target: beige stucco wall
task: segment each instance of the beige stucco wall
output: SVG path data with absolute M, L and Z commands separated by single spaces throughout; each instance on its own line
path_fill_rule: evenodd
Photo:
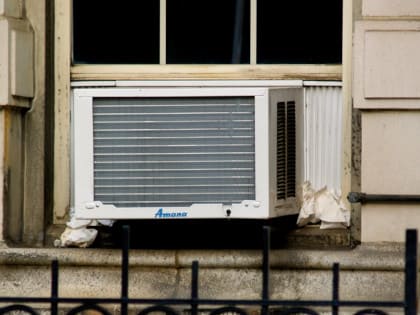
M 367 204 L 362 207 L 362 242 L 403 242 L 405 237 L 405 231 L 407 228 L 420 230 L 420 218 L 419 205 L 407 204 L 377 204 Z
M 0 205 L 0 241 L 7 240 L 14 242 L 23 242 L 29 244 L 40 244 L 42 240 L 44 220 L 43 216 L 44 210 L 44 149 L 45 69 L 45 1 L 33 0 L 0 0 L 0 67 L 0 145 L 0 178 L 2 185 L 0 192 L 0 197 L 2 201 Z
M 420 170 L 419 166 L 420 156 L 420 142 L 415 140 L 420 138 L 420 111 L 378 111 L 363 112 L 362 119 L 362 192 L 374 194 L 419 194 L 420 180 Z M 416 204 L 411 205 L 397 204 L 365 204 L 362 209 L 362 241 L 404 241 L 405 228 L 416 228 L 420 230 L 420 205 Z
M 388 1 L 363 0 L 361 20 L 356 23 L 355 32 L 353 84 L 354 82 L 354 107 L 360 109 L 362 118 L 361 181 L 361 191 L 370 194 L 420 194 L 420 144 L 417 140 L 420 136 L 420 84 L 418 51 L 420 51 L 420 2 L 392 0 Z M 399 203 L 387 204 L 362 204 L 361 215 L 361 228 L 362 242 L 400 242 L 404 240 L 405 230 L 410 227 L 420 229 L 419 205 Z
M 356 23 L 355 33 L 354 54 L 354 107 L 359 108 L 383 109 L 404 108 L 420 108 L 419 100 L 420 96 L 419 90 L 420 86 L 420 65 L 418 61 L 418 47 L 420 40 L 420 20 L 382 20 L 363 20 Z
M 25 7 L 26 17 L 34 31 L 34 82 L 34 96 L 31 100 L 31 110 L 25 113 L 24 121 L 25 127 L 25 136 L 24 151 L 25 155 L 24 174 L 25 179 L 23 187 L 24 191 L 23 214 L 24 224 L 22 232 L 22 239 L 27 244 L 42 244 L 44 233 L 44 220 L 45 210 L 44 193 L 45 157 L 45 124 L 46 102 L 45 90 L 46 82 L 46 61 L 45 57 L 46 37 L 46 20 L 45 16 L 46 8 L 45 0 L 25 0 Z
M 416 141 L 420 136 L 420 111 L 381 111 L 377 111 L 365 112 L 362 117 L 362 191 L 367 193 L 378 194 L 418 194 L 420 185 L 420 170 L 419 166 L 420 156 L 420 141 Z
M 0 105 L 5 106 L 30 107 L 30 99 L 33 95 L 34 91 L 33 64 L 33 32 L 30 25 L 23 16 L 24 12 L 24 7 L 22 1 L 0 0 L 0 36 L 2 44 L 0 47 Z
M 420 2 L 417 0 L 363 0 L 363 15 L 370 17 L 378 17 L 382 16 L 387 17 L 404 17 L 402 18 L 416 17 L 420 16 Z

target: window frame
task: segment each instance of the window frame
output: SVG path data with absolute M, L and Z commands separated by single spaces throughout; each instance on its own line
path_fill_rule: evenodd
M 185 66 L 181 64 L 167 64 L 167 0 L 159 0 L 159 63 L 153 64 L 137 64 L 141 67 L 134 72 L 142 72 L 141 69 L 146 65 L 149 70 L 153 72 L 153 68 L 165 65 L 166 66 L 178 65 Z M 248 64 L 234 64 L 237 65 L 248 65 L 252 66 L 259 65 L 265 65 L 263 64 L 258 64 L 257 53 L 258 49 L 257 44 L 257 22 L 258 24 L 257 16 L 258 0 L 249 0 L 250 25 L 249 34 L 250 35 L 249 42 L 249 57 L 250 59 Z M 336 70 L 341 71 L 335 67 L 341 64 L 312 64 L 316 67 L 325 67 L 325 72 L 333 74 Z M 91 67 L 98 64 L 97 63 L 89 65 L 89 64 L 72 63 L 72 68 L 79 68 L 80 66 L 85 67 Z M 281 63 L 277 64 L 267 64 L 258 71 L 266 70 L 272 66 L 288 64 L 286 63 Z M 215 68 L 214 65 L 222 65 L 220 64 L 211 64 L 206 67 Z M 190 69 L 196 67 L 195 65 L 188 64 Z M 222 72 L 229 72 L 221 68 Z M 71 5 L 72 0 L 65 0 L 70 2 L 70 7 Z M 113 64 L 107 64 L 103 67 L 106 67 Z M 203 69 L 198 69 L 198 71 L 203 72 Z M 333 78 L 328 78 L 328 80 L 333 80 Z M 69 20 L 72 21 L 72 15 Z M 136 66 L 135 64 L 129 64 L 131 65 Z M 99 69 L 101 68 L 97 67 L 95 68 Z M 200 63 L 199 65 L 204 65 Z
M 250 64 L 213 64 L 209 65 L 203 64 L 166 64 L 166 0 L 160 0 L 159 64 L 76 64 L 70 63 L 70 71 L 71 81 L 86 80 L 158 80 L 210 80 L 219 79 L 242 80 L 285 80 L 289 79 L 316 80 L 342 80 L 343 64 L 257 64 L 257 0 L 250 0 Z M 62 0 L 63 10 L 59 16 L 64 16 L 66 12 L 71 12 L 62 23 L 63 28 L 67 27 L 66 34 L 62 34 L 61 38 L 65 39 L 69 36 L 72 41 L 72 0 Z M 349 0 L 343 0 L 343 13 L 344 11 L 344 3 Z M 70 52 L 72 52 L 72 45 L 69 46 Z M 343 30 L 344 28 L 344 15 L 343 17 Z
M 72 25 L 72 0 L 55 0 L 54 5 L 54 101 L 53 178 L 52 196 L 53 202 L 53 224 L 62 224 L 66 222 L 70 205 L 70 127 L 71 81 L 100 81 L 102 85 L 113 85 L 117 80 L 124 81 L 151 81 L 155 80 L 164 81 L 202 81 L 211 82 L 215 80 L 253 81 L 257 85 L 261 82 L 269 82 L 285 80 L 322 81 L 343 81 L 343 147 L 342 154 L 343 160 L 342 193 L 345 197 L 351 188 L 351 90 L 353 15 L 353 5 L 352 0 L 343 0 L 343 10 L 342 65 L 321 65 L 306 64 L 296 65 L 284 64 L 212 65 L 76 65 L 71 65 L 72 39 L 71 33 Z M 256 36 L 251 35 L 251 50 L 256 51 Z M 251 16 L 251 25 L 256 22 L 256 9 Z M 256 0 L 251 0 L 251 5 L 256 6 Z M 256 56 L 251 56 L 251 61 L 256 60 Z M 167 10 L 165 5 L 161 10 Z

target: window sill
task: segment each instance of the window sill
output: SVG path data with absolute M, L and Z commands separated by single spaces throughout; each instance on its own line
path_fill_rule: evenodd
M 309 269 L 330 270 L 334 262 L 340 262 L 341 270 L 404 270 L 404 243 L 390 243 L 388 244 L 364 244 L 350 250 L 345 251 L 318 249 L 276 249 L 271 251 L 271 267 L 275 269 Z M 132 249 L 130 253 L 130 267 L 191 268 L 191 261 L 198 260 L 201 268 L 225 268 L 232 269 L 261 268 L 261 250 L 142 250 Z M 4 246 L 0 253 L 0 265 L 41 265 L 50 266 L 52 259 L 57 259 L 62 266 L 85 266 L 118 267 L 121 263 L 121 249 L 80 248 L 12 248 Z
M 262 251 L 262 240 L 263 232 L 262 228 L 269 221 L 249 220 L 239 220 L 235 221 L 215 220 L 209 222 L 183 223 L 187 220 L 161 221 L 140 221 L 131 224 L 131 248 L 135 249 L 164 251 L 169 250 L 177 251 L 184 250 L 211 252 L 224 251 L 222 250 Z M 351 229 L 320 229 L 319 225 L 308 225 L 302 228 L 295 227 L 295 216 L 289 216 L 278 219 L 274 219 L 269 222 L 271 229 L 271 250 L 348 250 L 353 249 L 357 245 L 351 236 Z M 91 246 L 92 249 L 121 249 L 121 225 L 128 223 L 118 222 L 112 227 L 96 227 L 99 233 L 95 241 Z M 46 247 L 53 247 L 54 240 L 59 239 L 65 227 L 61 225 L 54 225 L 49 228 L 46 238 Z
M 75 65 L 70 68 L 71 80 L 178 80 L 212 80 L 216 79 L 231 80 L 284 80 L 293 79 L 316 80 L 342 80 L 342 65 L 265 65 Z
M 308 249 L 347 249 L 354 248 L 356 244 L 354 242 L 351 237 L 351 229 L 320 229 L 320 225 L 309 225 L 302 228 L 295 229 L 288 233 L 286 246 L 289 248 Z

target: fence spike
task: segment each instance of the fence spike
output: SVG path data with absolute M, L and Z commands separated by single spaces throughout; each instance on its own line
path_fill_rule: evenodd
M 128 225 L 125 225 L 122 227 L 123 231 L 123 236 L 122 259 L 122 267 L 121 274 L 122 272 L 121 291 L 121 315 L 127 315 L 128 309 L 127 298 L 128 300 L 128 289 L 129 283 L 128 279 L 129 259 L 130 237 L 130 229 Z
M 339 276 L 340 268 L 339 263 L 334 263 L 333 266 L 333 281 L 332 300 L 332 314 L 334 315 L 338 315 L 339 307 Z
M 413 229 L 408 229 L 406 232 L 405 255 L 405 315 L 416 315 L 418 306 L 417 304 L 418 298 L 418 239 L 417 230 Z
M 270 278 L 270 259 L 271 237 L 271 230 L 269 226 L 263 226 L 263 237 L 262 270 L 262 298 L 264 301 L 268 301 L 270 296 L 269 288 L 270 284 L 269 282 Z M 268 315 L 268 305 L 264 303 L 261 309 L 261 315 Z
M 57 315 L 58 313 L 58 304 L 57 300 L 58 296 L 58 284 L 59 278 L 58 280 L 59 275 L 58 270 L 59 272 L 59 264 L 57 259 L 53 259 L 51 263 L 51 310 L 51 315 Z
M 191 301 L 192 299 L 191 306 L 191 315 L 197 315 L 198 313 L 198 305 L 197 301 L 199 297 L 198 292 L 198 287 L 199 265 L 198 261 L 193 261 L 192 263 L 191 284 Z

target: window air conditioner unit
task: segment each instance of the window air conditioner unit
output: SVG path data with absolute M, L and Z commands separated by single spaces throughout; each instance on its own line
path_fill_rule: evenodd
M 263 219 L 297 213 L 299 208 L 297 190 L 302 181 L 303 157 L 303 109 L 302 102 L 303 90 L 298 88 L 130 88 L 78 88 L 73 90 L 72 127 L 72 206 L 78 219 L 150 219 L 173 218 L 246 218 Z

